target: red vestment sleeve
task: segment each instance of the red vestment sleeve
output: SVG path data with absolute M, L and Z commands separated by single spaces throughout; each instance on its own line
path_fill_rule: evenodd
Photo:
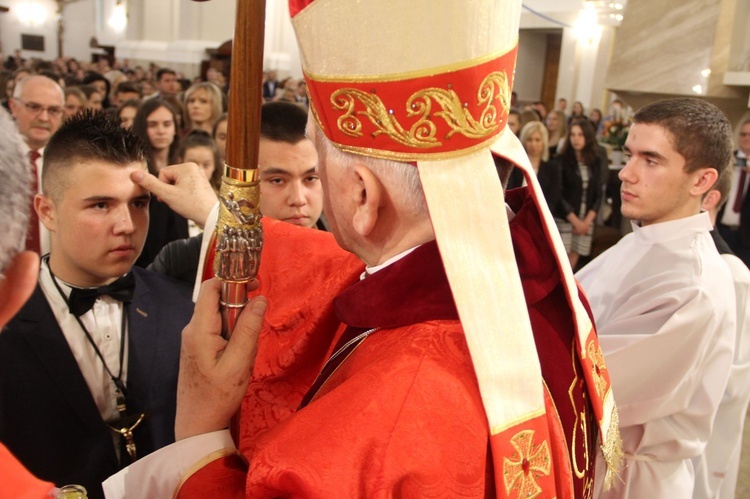
M 245 499 L 245 485 L 247 473 L 247 466 L 245 462 L 239 455 L 234 454 L 216 459 L 201 467 L 187 478 L 179 489 L 175 499 L 184 499 L 216 497 L 226 499 Z
M 10 453 L 6 447 L 0 444 L 0 497 L 6 498 L 25 499 L 39 499 L 47 497 L 55 486 L 51 483 L 43 481 L 35 477 Z

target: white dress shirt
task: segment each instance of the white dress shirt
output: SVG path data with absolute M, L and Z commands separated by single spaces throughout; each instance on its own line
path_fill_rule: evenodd
M 120 417 L 117 408 L 117 396 L 114 384 L 91 344 L 53 282 L 46 258 L 42 265 L 39 282 L 42 290 L 66 339 L 102 417 L 105 422 Z M 81 321 L 92 337 L 112 373 L 117 376 L 120 371 L 120 352 L 123 303 L 106 295 L 97 299 L 92 309 L 81 316 Z M 122 373 L 120 377 L 123 383 L 127 383 L 127 340 L 124 345 Z M 57 282 L 67 299 L 73 287 L 58 278 Z

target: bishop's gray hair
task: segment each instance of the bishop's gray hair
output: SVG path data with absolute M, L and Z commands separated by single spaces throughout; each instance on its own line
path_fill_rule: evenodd
M 24 151 L 26 150 L 14 122 L 5 109 L 0 109 L 0 178 L 0 236 L 0 272 L 4 272 L 6 267 L 13 257 L 24 248 L 27 229 L 31 195 L 31 170 Z
M 316 142 L 316 148 L 319 154 L 319 161 L 323 162 L 326 158 L 330 158 L 345 167 L 349 167 L 357 160 L 362 162 L 387 186 L 389 195 L 394 199 L 399 201 L 402 208 L 417 216 L 428 216 L 427 205 L 417 167 L 408 163 L 359 155 L 340 150 L 334 146 L 319 127 L 315 132 Z

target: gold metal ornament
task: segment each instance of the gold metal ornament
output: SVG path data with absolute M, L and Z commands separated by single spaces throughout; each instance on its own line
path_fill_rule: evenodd
M 223 323 L 228 330 L 224 331 L 225 335 L 230 333 L 242 309 L 247 302 L 246 284 L 257 276 L 263 242 L 261 215 L 259 208 L 260 196 L 260 187 L 256 169 L 239 169 L 226 165 L 220 192 L 220 208 L 216 236 L 216 248 L 214 264 L 215 276 L 221 279 L 223 288 L 221 301 Z

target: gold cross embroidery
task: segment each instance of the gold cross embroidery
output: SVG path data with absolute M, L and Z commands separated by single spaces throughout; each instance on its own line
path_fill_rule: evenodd
M 590 359 L 592 366 L 592 374 L 597 395 L 603 400 L 605 395 L 605 391 L 608 385 L 607 381 L 604 375 L 606 368 L 602 351 L 599 345 L 597 345 L 594 341 L 590 341 L 588 345 L 588 356 Z
M 505 458 L 503 465 L 504 480 L 506 493 L 510 494 L 515 491 L 518 493 L 517 498 L 532 499 L 540 495 L 542 491 L 541 487 L 537 484 L 537 477 L 550 475 L 551 459 L 547 440 L 535 446 L 533 442 L 535 432 L 531 430 L 524 430 L 512 437 L 510 441 L 516 451 L 512 458 Z

